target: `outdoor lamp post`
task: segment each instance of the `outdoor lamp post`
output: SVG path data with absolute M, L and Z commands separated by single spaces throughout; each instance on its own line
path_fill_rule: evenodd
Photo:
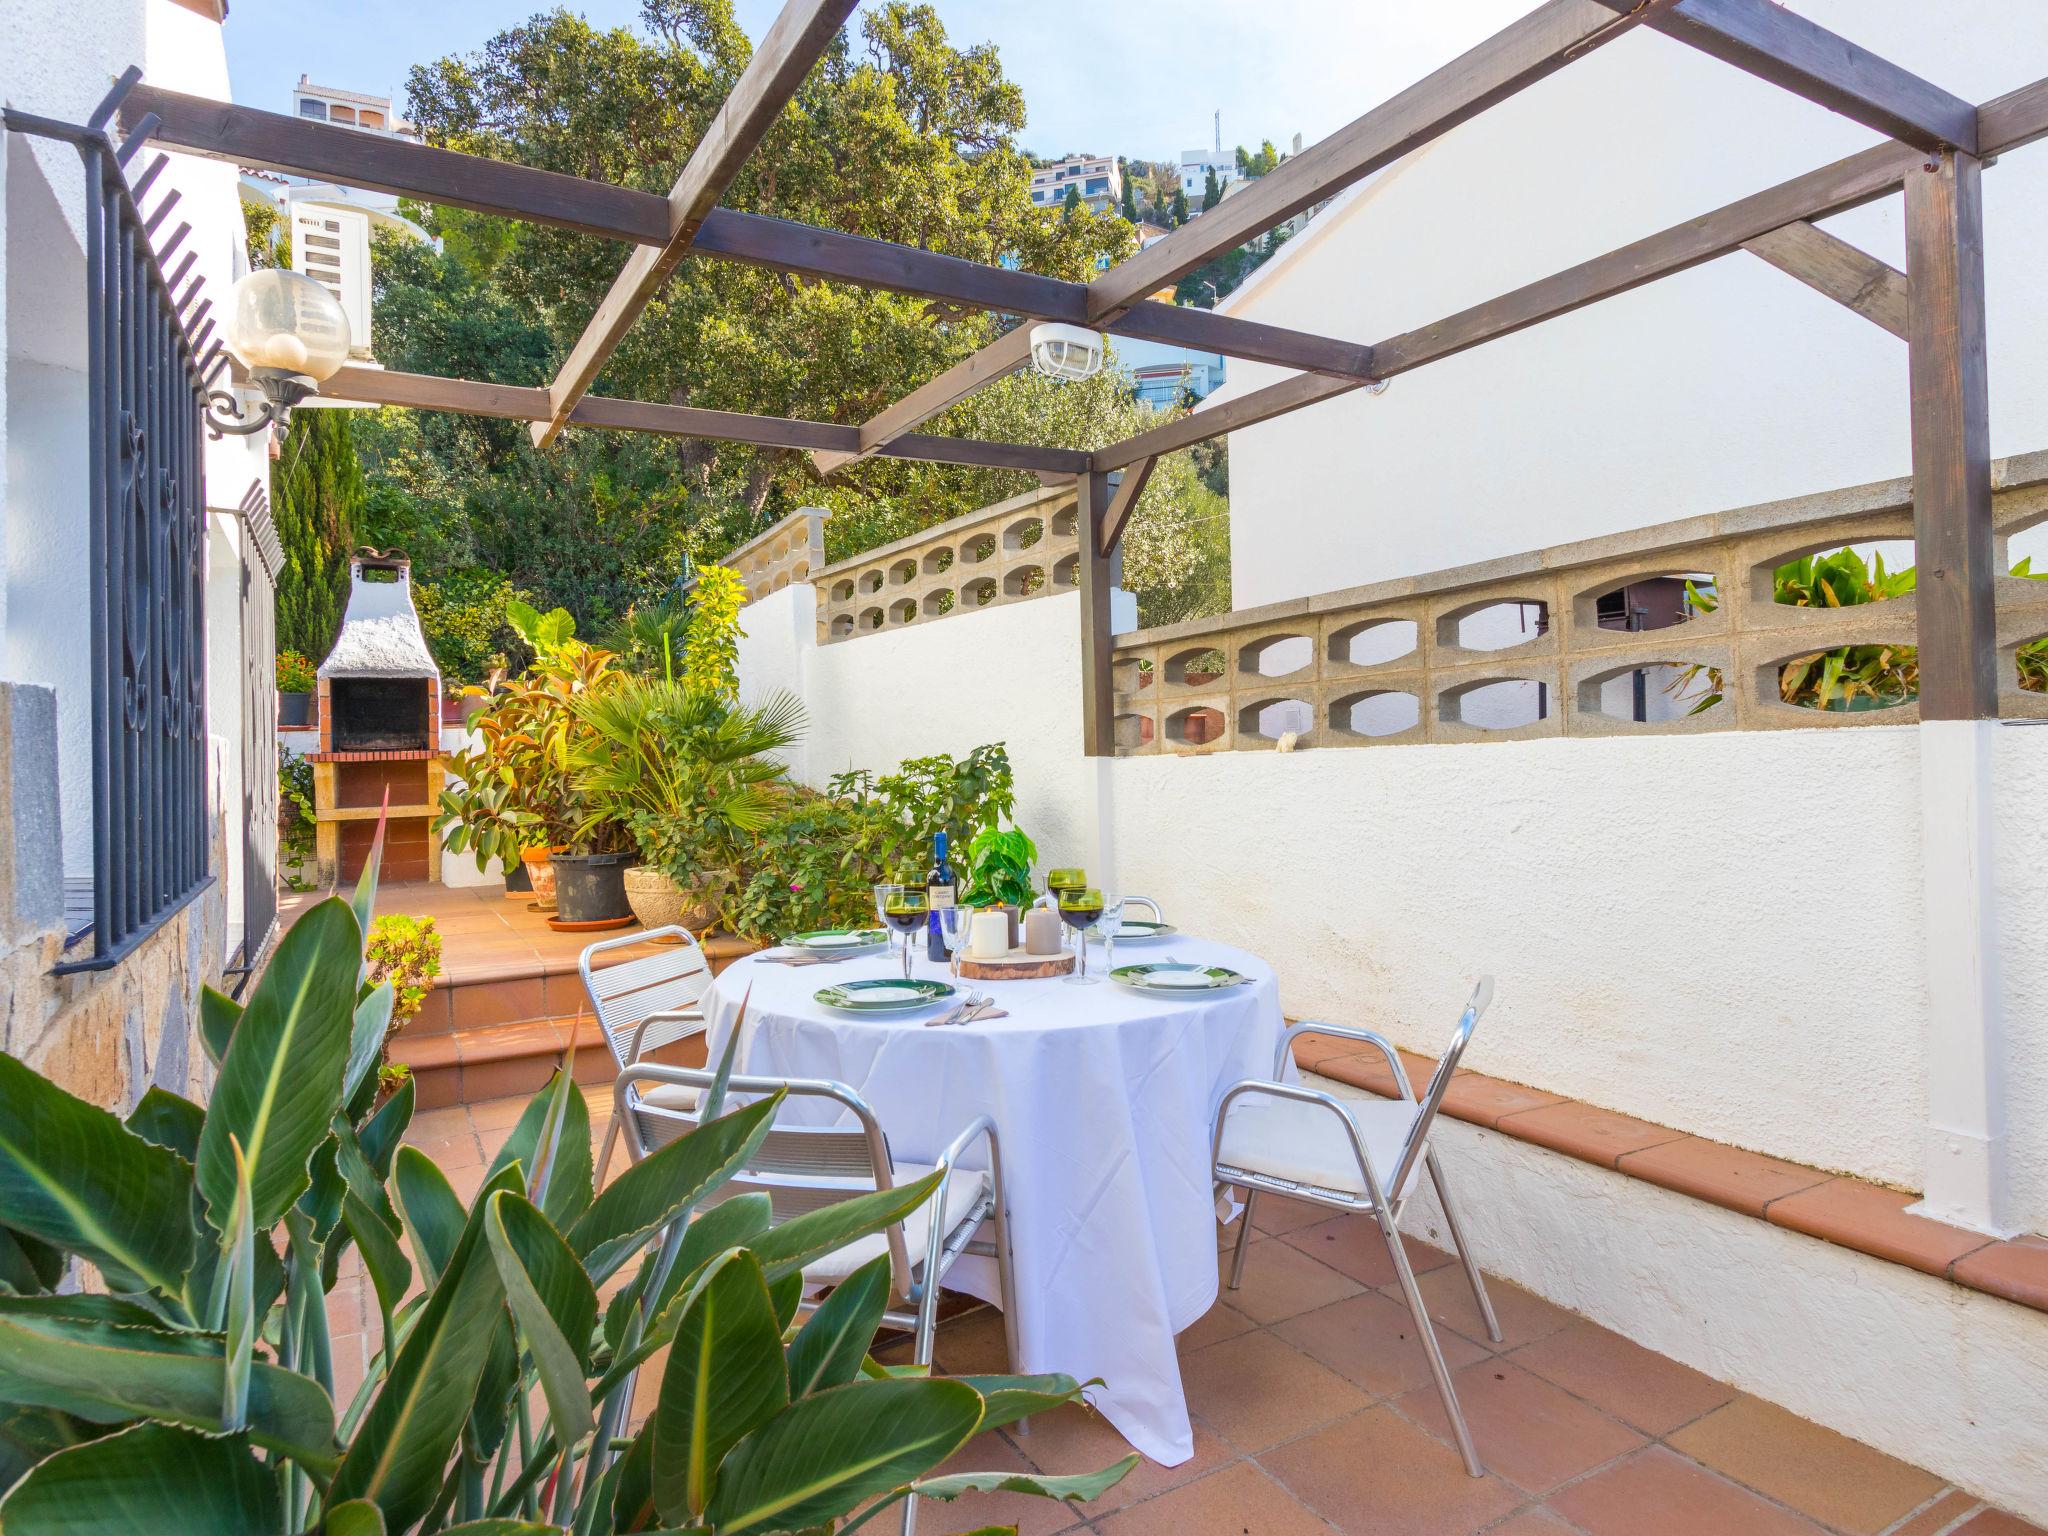
M 266 397 L 259 413 L 245 420 L 242 404 L 228 391 L 212 391 L 208 401 L 222 404 L 231 415 L 225 420 L 209 410 L 207 423 L 215 433 L 249 434 L 286 421 L 291 408 L 335 374 L 349 356 L 350 334 L 346 313 L 331 293 L 315 280 L 287 269 L 266 269 L 247 274 L 235 284 L 230 297 L 230 315 L 225 340 L 229 352 L 247 368 L 249 380 Z

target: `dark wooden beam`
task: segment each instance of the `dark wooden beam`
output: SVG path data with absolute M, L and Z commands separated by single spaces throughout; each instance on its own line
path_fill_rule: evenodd
M 851 426 L 586 395 L 571 414 L 570 425 L 704 438 L 795 450 L 850 450 L 857 446 L 858 429 Z M 546 389 L 415 374 L 350 363 L 324 385 L 322 398 L 338 405 L 399 406 L 532 422 L 549 419 L 550 405 Z M 1088 468 L 1089 454 L 1075 450 L 912 434 L 896 441 L 885 451 L 887 457 L 985 467 L 1017 469 L 1069 478 Z
M 1803 220 L 1745 241 L 1742 248 L 1901 338 L 1908 337 L 1908 283 L 1906 275 L 1877 258 Z
M 1907 242 L 1911 290 L 1909 341 L 1920 707 L 1922 720 L 1968 720 L 1996 718 L 1999 686 L 1994 609 L 1995 575 L 1990 462 L 1980 164 L 1972 156 L 1947 151 L 1906 179 Z
M 875 453 L 897 437 L 979 389 L 1025 366 L 1030 356 L 1029 325 L 1020 325 L 901 399 L 855 430 L 857 446 L 847 453 L 819 453 L 815 460 L 820 473 L 828 473 Z
M 139 85 L 123 112 L 131 127 L 153 111 L 161 120 L 152 137 L 190 153 L 644 245 L 665 246 L 670 236 L 668 199 L 649 193 Z M 1003 268 L 888 242 L 725 208 L 712 208 L 701 223 L 687 253 L 807 277 L 905 293 L 953 306 L 1080 324 L 1087 321 L 1089 285 Z M 1370 353 L 1361 345 L 1193 308 L 1147 301 L 1136 305 L 1109 328 L 1120 334 L 1291 368 L 1364 377 Z
M 1362 387 L 1355 383 L 1311 375 L 1296 375 L 1232 399 L 1198 409 L 1178 419 L 1097 451 L 1091 457 L 1091 466 L 1099 472 L 1118 469 L 1246 427 Z
M 1157 462 L 1156 458 L 1144 458 L 1132 464 L 1122 472 L 1102 521 L 1099 533 L 1098 553 L 1107 556 L 1116 550 L 1130 517 L 1150 478 Z
M 534 443 L 545 447 L 560 430 L 626 333 L 684 255 L 704 221 L 832 41 L 857 0 L 787 0 L 673 186 L 668 199 L 669 234 L 662 246 L 637 246 L 549 386 L 550 418 L 533 426 Z
M 146 115 L 160 118 L 151 137 L 163 146 L 248 167 L 269 170 L 626 241 L 658 244 L 668 239 L 668 201 L 660 195 L 203 98 L 139 84 L 125 98 L 119 115 L 124 128 L 132 128 Z
M 1112 501 L 1108 475 L 1090 471 L 1076 475 L 1079 558 L 1078 580 L 1080 593 L 1083 753 L 1090 757 L 1115 756 L 1113 664 L 1114 654 L 1111 620 L 1112 594 L 1119 562 L 1113 546 L 1103 540 L 1103 528 Z
M 1974 153 L 1979 149 L 1977 107 L 1770 0 L 1683 0 L 1646 6 L 1639 0 L 1600 0 L 1620 16 L 1645 12 L 1652 28 L 1895 139 L 1931 151 L 1953 146 Z

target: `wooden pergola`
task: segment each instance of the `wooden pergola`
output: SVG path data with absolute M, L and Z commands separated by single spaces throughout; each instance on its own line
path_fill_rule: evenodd
M 541 446 L 572 424 L 808 450 L 823 473 L 872 455 L 1023 470 L 1076 481 L 1083 522 L 1084 743 L 1090 756 L 1113 752 L 1109 596 L 1120 537 L 1157 456 L 1373 384 L 1738 250 L 1746 250 L 1903 338 L 1909 345 L 1922 719 L 1983 721 L 1997 714 L 1980 171 L 1997 154 L 2048 135 L 2048 79 L 1974 105 L 1767 0 L 1548 0 L 1538 9 L 1090 283 L 1069 282 L 719 207 L 721 197 L 853 9 L 855 0 L 789 0 L 666 196 L 138 85 L 120 111 L 128 136 L 219 159 L 622 240 L 635 249 L 550 384 L 543 389 L 346 366 L 327 388 L 336 399 L 525 420 Z M 1147 296 L 1639 25 L 1652 28 L 1884 134 L 1885 142 L 1430 324 L 1368 345 L 1153 301 Z M 684 257 L 741 262 L 803 277 L 902 292 L 1030 321 L 1055 320 L 1299 370 L 1280 382 L 1092 452 L 918 434 L 918 425 L 1029 361 L 1029 325 L 1021 324 L 862 424 L 839 425 L 591 395 L 591 387 L 627 330 Z M 1815 227 L 1822 219 L 1904 190 L 1908 256 L 1906 273 Z

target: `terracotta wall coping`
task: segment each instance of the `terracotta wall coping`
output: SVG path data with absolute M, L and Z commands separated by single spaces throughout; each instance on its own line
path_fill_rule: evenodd
M 1875 1183 L 1783 1161 L 1494 1077 L 1460 1070 L 1447 1093 L 1442 1110 L 1453 1117 L 1796 1231 L 1924 1272 L 2035 1310 L 2048 1312 L 2048 1236 L 2026 1235 L 2002 1241 L 1907 1212 L 1916 1197 Z M 1305 1034 L 1296 1041 L 1296 1061 L 1304 1070 L 1385 1096 L 1396 1096 L 1392 1075 L 1380 1053 L 1349 1039 Z M 1411 1085 L 1425 1083 L 1436 1063 L 1426 1057 L 1402 1052 Z

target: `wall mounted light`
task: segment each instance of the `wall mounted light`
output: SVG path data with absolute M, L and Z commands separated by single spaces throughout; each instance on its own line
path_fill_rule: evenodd
M 323 285 L 301 274 L 283 269 L 265 269 L 246 275 L 233 286 L 225 340 L 228 351 L 247 368 L 249 382 L 265 397 L 256 416 L 246 417 L 241 401 L 227 391 L 213 391 L 208 398 L 229 412 L 226 420 L 209 410 L 207 423 L 216 434 L 250 435 L 270 425 L 284 425 L 292 407 L 319 389 L 349 359 L 350 331 L 343 307 Z

